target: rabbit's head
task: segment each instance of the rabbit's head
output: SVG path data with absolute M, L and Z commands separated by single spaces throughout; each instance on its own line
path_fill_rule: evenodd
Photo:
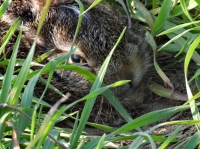
M 82 24 L 75 43 L 77 49 L 69 60 L 69 63 L 75 63 L 84 68 L 96 74 L 98 73 L 104 61 L 115 44 L 125 26 L 127 26 L 127 18 L 106 6 L 99 5 L 86 12 L 83 16 Z M 146 82 L 144 80 L 145 77 L 151 62 L 150 62 L 148 45 L 145 40 L 144 31 L 138 24 L 133 22 L 132 27 L 126 30 L 123 38 L 115 50 L 108 67 L 107 70 L 104 81 L 105 84 L 110 84 L 120 80 L 131 80 L 131 82 L 122 86 L 113 89 L 114 94 L 123 102 L 130 104 L 136 100 L 142 99 L 145 86 Z M 53 0 L 38 39 L 37 44 L 39 50 L 46 52 L 55 48 L 55 52 L 50 59 L 60 54 L 69 52 L 75 32 L 80 12 L 78 4 L 73 0 Z M 26 38 L 33 41 L 35 37 L 36 31 L 40 17 L 41 11 L 45 4 L 45 0 L 13 0 L 10 7 L 0 21 L 8 21 L 12 22 L 16 17 L 20 16 L 20 17 L 24 23 L 24 34 Z M 62 77 L 58 77 L 54 81 L 62 91 L 71 93 L 73 97 L 78 99 L 90 91 L 91 84 L 84 77 L 73 71 L 65 70 Z M 89 7 L 91 3 L 87 0 L 82 1 L 85 9 Z M 57 71 L 58 76 L 62 71 Z

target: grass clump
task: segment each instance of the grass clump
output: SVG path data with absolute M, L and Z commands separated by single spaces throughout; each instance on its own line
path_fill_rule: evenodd
M 148 26 L 149 30 L 146 35 L 146 39 L 153 49 L 154 62 L 154 66 L 157 72 L 166 84 L 171 87 L 171 90 L 155 83 L 150 85 L 150 89 L 159 96 L 183 100 L 189 99 L 182 105 L 151 112 L 134 119 L 133 120 L 124 108 L 108 88 L 119 86 L 129 81 L 120 81 L 110 85 L 106 86 L 102 84 L 106 69 L 113 52 L 126 30 L 124 29 L 116 44 L 105 61 L 97 76 L 76 66 L 70 65 L 62 65 L 72 55 L 76 48 L 72 46 L 69 53 L 62 55 L 47 63 L 40 70 L 30 70 L 31 66 L 34 65 L 33 60 L 33 56 L 36 44 L 36 41 L 50 4 L 50 0 L 48 0 L 42 12 L 42 16 L 38 28 L 36 38 L 26 59 L 22 61 L 19 71 L 15 71 L 15 66 L 18 60 L 17 54 L 22 33 L 23 25 L 19 18 L 14 22 L 3 39 L 0 51 L 0 55 L 2 53 L 17 28 L 20 29 L 12 54 L 9 60 L 4 60 L 2 57 L 0 63 L 6 65 L 6 72 L 1 74 L 0 81 L 0 148 L 87 148 L 106 148 L 110 147 L 117 148 L 116 141 L 132 141 L 128 145 L 122 148 L 138 148 L 144 146 L 149 143 L 151 148 L 166 148 L 173 144 L 173 148 L 194 148 L 199 145 L 199 122 L 200 120 L 198 107 L 199 103 L 195 100 L 200 97 L 199 66 L 200 61 L 199 50 L 199 44 L 200 40 L 199 31 L 199 12 L 198 1 L 186 0 L 188 1 L 156 0 L 145 1 L 133 0 L 126 0 L 126 12 L 123 7 L 114 1 L 110 1 L 102 0 L 103 3 L 112 5 L 114 9 L 118 9 L 125 14 L 129 14 L 132 18 L 140 20 Z M 64 94 L 50 84 L 53 74 L 56 69 L 66 69 L 76 71 L 88 79 L 93 85 L 88 95 L 66 106 L 60 106 L 70 95 Z M 170 80 L 161 68 L 157 62 L 157 53 L 164 52 L 176 53 L 175 57 L 179 57 L 184 63 L 184 72 L 187 97 L 173 92 L 174 87 Z M 108 126 L 87 122 L 96 98 L 99 94 L 103 94 L 116 110 L 120 113 L 127 123 L 119 128 L 115 128 Z M 42 100 L 48 87 L 54 89 L 57 93 L 63 97 L 55 105 L 51 106 Z M 162 123 L 156 124 L 155 123 L 190 108 L 193 119 L 174 121 L 166 121 Z M 184 125 L 196 125 L 196 133 L 182 140 L 176 139 L 177 134 L 179 133 Z M 152 135 L 152 132 L 158 128 L 172 125 L 180 125 L 170 136 L 160 135 Z M 55 127 L 55 123 L 61 120 L 62 116 L 64 120 L 69 117 L 73 117 L 75 121 L 73 129 Z M 83 132 L 86 123 L 99 129 L 109 132 L 100 136 L 89 135 Z M 36 99 L 33 95 L 35 86 L 38 80 L 45 82 L 46 86 L 40 98 Z M 64 112 L 80 102 L 86 100 L 86 103 L 81 114 L 78 112 L 67 114 Z M 191 60 L 197 65 L 197 70 L 190 79 L 189 76 Z M 0 9 L 0 16 L 2 16 L 10 1 L 6 0 Z M 82 21 L 82 15 L 80 16 L 73 42 L 74 43 Z M 51 50 L 34 61 L 38 63 L 43 59 L 50 55 Z M 167 37 L 166 41 L 156 44 L 155 39 L 163 36 Z M 81 1 L 77 0 L 81 14 L 83 14 L 84 10 Z M 42 114 L 43 107 L 50 107 L 50 111 L 46 114 Z M 48 73 L 48 77 L 46 81 L 40 77 L 43 73 Z M 95 0 L 91 7 L 99 4 L 100 0 Z M 195 82 L 194 91 L 190 86 L 190 82 Z M 144 132 L 141 128 L 145 126 L 150 126 Z

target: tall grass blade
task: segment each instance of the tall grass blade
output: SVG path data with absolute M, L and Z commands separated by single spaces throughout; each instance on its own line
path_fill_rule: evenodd
M 188 141 L 186 145 L 185 145 L 183 149 L 195 149 L 199 144 L 200 136 L 200 132 L 199 131 L 193 135 Z
M 69 142 L 71 142 L 70 146 L 72 147 L 70 148 L 75 148 L 75 147 L 80 136 L 85 126 L 88 119 L 93 106 L 96 98 L 92 98 L 87 100 L 81 115 L 80 122 L 78 126 L 78 128 L 77 132 L 78 132 L 75 136 L 75 137 L 70 139 L 73 139 Z M 106 69 L 108 65 L 112 55 L 116 47 L 119 43 L 125 32 L 126 27 L 122 32 L 117 42 L 107 57 L 102 66 L 98 74 L 92 87 L 90 92 L 91 92 L 100 87 L 102 83 L 106 70 Z
M 11 88 L 12 74 L 13 76 L 16 60 L 17 54 L 21 38 L 22 32 L 22 28 L 21 28 L 18 36 L 14 47 L 13 50 L 10 60 L 10 61 L 6 70 L 6 73 L 3 81 L 3 85 L 0 96 L 0 102 L 2 103 L 6 103 L 7 98 L 9 93 L 9 91 Z
M 188 17 L 191 22 L 192 22 L 196 21 L 193 19 L 188 11 L 186 3 L 184 0 L 180 0 L 180 4 L 185 15 Z M 199 24 L 194 24 L 197 26 L 199 26 Z
M 41 148 L 46 149 L 54 149 L 56 144 L 55 142 L 54 142 L 49 138 L 48 137 L 44 143 L 44 146 Z M 55 138 L 55 139 L 59 139 L 60 133 L 58 130 L 51 130 L 49 134 Z
M 130 4 L 133 3 L 133 4 L 143 16 L 145 19 L 145 20 L 148 24 L 151 29 L 154 29 L 152 28 L 156 25 L 155 24 L 154 20 L 152 16 L 145 6 L 138 0 L 133 0 L 135 1 L 129 0 L 128 0 Z M 131 8 L 133 7 L 128 6 Z
M 68 100 L 68 95 L 65 99 L 65 97 L 60 99 L 60 100 L 56 102 L 57 103 L 53 105 L 55 106 L 53 106 L 45 117 L 45 118 L 39 130 L 35 136 L 35 137 L 26 148 L 26 149 L 30 149 L 35 146 L 39 139 L 40 139 L 39 143 L 37 144 L 37 148 L 41 148 L 42 144 L 43 144 L 46 137 L 47 137 L 48 133 L 51 129 L 54 124 L 55 124 L 56 120 L 57 119 L 53 119 L 54 117 L 54 115 L 58 108 L 60 104 L 66 101 L 67 98 Z M 56 118 L 58 118 L 57 116 Z
M 7 68 L 4 80 L 3 81 L 3 85 L 0 95 L 0 102 L 3 103 L 8 103 L 9 92 L 11 88 L 12 75 L 13 75 L 16 59 L 18 49 L 22 33 L 22 27 L 21 29 L 16 42 L 15 44 L 11 58 L 11 59 Z M 3 134 L 2 134 L 5 129 L 5 125 L 0 124 L 1 125 L 0 128 L 0 136 L 3 136 Z M 2 110 L 0 111 L 0 115 L 2 118 L 4 114 L 5 115 L 8 111 L 7 108 L 6 110 Z M 8 119 L 8 116 L 7 117 Z
M 19 95 L 20 94 L 27 77 L 30 66 L 30 64 L 32 60 L 34 54 L 34 50 L 36 45 L 36 42 L 34 42 L 34 43 L 25 61 L 25 62 L 22 67 L 21 71 L 20 71 L 18 76 L 17 77 L 14 85 L 13 88 L 10 93 L 8 97 L 7 103 L 10 105 L 14 105 L 13 106 L 17 103 Z
M 182 126 L 180 126 L 172 133 L 173 134 L 168 137 L 168 139 L 157 149 L 165 149 L 171 142 L 176 136 L 180 131 Z
M 191 99 L 193 96 L 190 88 L 189 85 L 187 77 L 188 75 L 188 67 L 191 59 L 194 52 L 194 51 L 199 44 L 200 42 L 200 34 L 194 41 L 191 45 L 186 55 L 184 66 L 185 81 L 186 83 L 186 89 L 188 97 L 188 99 Z M 200 115 L 198 109 L 198 107 L 196 105 L 194 100 L 190 102 L 191 112 L 194 120 L 200 120 Z M 197 127 L 199 128 L 199 124 Z
M 34 109 L 32 121 L 31 126 L 31 137 L 33 140 L 33 135 L 35 130 L 35 126 L 37 115 L 37 110 L 41 102 L 41 101 L 45 94 L 49 85 L 55 69 L 55 61 L 50 61 L 51 66 L 52 66 L 48 77 L 48 81 L 42 94 L 39 100 L 35 106 Z
M 90 8 L 86 8 L 88 9 L 81 13 L 81 15 L 82 15 L 91 9 L 102 1 L 103 0 L 97 0 L 93 1 L 93 3 L 88 7 Z
M 105 135 L 104 133 L 100 140 L 96 148 L 97 149 L 102 149 L 103 148 L 104 138 L 105 140 Z
M 144 132 L 136 132 L 138 133 L 133 133 L 136 135 L 146 137 L 148 138 L 151 144 L 151 148 L 154 149 L 156 149 L 156 147 L 155 143 L 150 135 Z M 140 141 L 137 141 L 140 139 L 137 140 L 136 138 L 131 144 L 129 147 L 129 149 L 137 149 L 139 147 L 143 140 L 141 138 Z
M 42 28 L 42 26 L 44 22 L 49 9 L 50 3 L 51 5 L 51 0 L 46 0 L 45 6 L 44 6 L 42 11 L 41 14 L 40 20 L 37 28 L 36 36 L 38 36 Z
M 5 12 L 12 0 L 5 0 L 1 6 L 0 7 L 0 19 L 2 16 Z
M 172 1 L 170 0 L 164 0 L 161 7 L 159 14 L 157 18 L 154 26 L 151 32 L 153 36 L 154 36 L 163 30 L 165 23 L 168 18 L 170 12 L 171 4 L 172 6 Z
M 0 48 L 0 54 L 1 56 L 2 52 L 5 48 L 9 40 L 12 36 L 16 30 L 19 26 L 21 22 L 20 19 L 16 19 L 13 23 L 12 25 L 7 32 L 2 41 L 2 44 Z
M 196 23 L 200 23 L 200 21 L 195 21 L 193 22 L 186 23 L 178 25 L 177 25 L 166 30 L 158 34 L 157 36 L 159 36 L 171 33 L 176 31 L 180 29 L 182 29 L 191 25 L 192 25 Z

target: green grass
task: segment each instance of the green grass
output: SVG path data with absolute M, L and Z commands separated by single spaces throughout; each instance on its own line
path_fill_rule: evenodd
M 174 148 L 191 148 L 199 147 L 199 127 L 200 117 L 198 108 L 199 104 L 197 100 L 200 96 L 200 84 L 199 77 L 200 73 L 199 66 L 200 62 L 199 49 L 200 38 L 199 33 L 200 26 L 199 17 L 200 10 L 198 5 L 199 1 L 191 0 L 182 0 L 178 1 L 164 0 L 133 0 L 126 0 L 127 8 L 132 18 L 137 19 L 145 23 L 149 30 L 146 34 L 146 39 L 153 49 L 154 67 L 163 80 L 171 89 L 156 83 L 151 83 L 149 89 L 157 95 L 162 97 L 171 98 L 174 87 L 170 80 L 157 62 L 157 54 L 163 52 L 174 53 L 175 57 L 183 60 L 184 65 L 185 85 L 186 85 L 187 95 L 175 93 L 173 97 L 178 100 L 184 100 L 185 104 L 175 107 L 160 110 L 147 113 L 133 120 L 126 110 L 111 92 L 110 88 L 125 84 L 126 80 L 117 82 L 107 86 L 102 83 L 109 61 L 117 45 L 123 36 L 125 29 L 124 30 L 102 66 L 97 76 L 79 67 L 70 65 L 62 65 L 73 53 L 76 49 L 73 45 L 70 52 L 60 56 L 44 65 L 42 69 L 36 70 L 31 70 L 31 66 L 38 64 L 49 55 L 52 51 L 47 52 L 35 60 L 33 60 L 33 56 L 36 44 L 35 40 L 26 59 L 22 60 L 17 60 L 17 54 L 23 27 L 19 18 L 15 21 L 3 39 L 0 49 L 0 56 L 17 28 L 20 29 L 10 60 L 5 60 L 0 57 L 0 65 L 7 68 L 5 74 L 0 74 L 0 148 L 11 148 L 20 146 L 22 148 L 73 148 L 89 149 L 92 148 L 107 148 L 108 141 L 112 146 L 117 141 L 128 140 L 132 140 L 131 145 L 122 148 L 138 148 L 150 143 L 151 148 L 157 148 L 161 149 L 166 148 L 173 143 Z M 68 99 L 69 95 L 65 95 L 60 91 L 50 84 L 54 71 L 58 69 L 69 70 L 76 71 L 93 83 L 90 93 L 84 97 L 75 101 L 69 105 L 60 107 L 61 103 Z M 119 128 L 115 128 L 104 125 L 92 123 L 88 121 L 89 116 L 98 94 L 103 94 L 115 109 L 120 113 L 127 123 Z M 151 126 L 146 130 L 142 132 L 142 127 L 152 124 L 190 108 L 193 119 L 188 120 L 168 121 Z M 56 104 L 52 106 L 42 100 L 48 87 L 52 89 L 64 98 L 58 100 Z M 196 133 L 183 140 L 176 139 L 177 134 L 179 133 L 184 125 L 196 125 Z M 156 129 L 168 125 L 180 125 L 170 136 L 160 135 L 154 135 L 150 134 Z M 55 122 L 72 117 L 75 121 L 73 129 L 55 127 Z M 94 136 L 83 132 L 86 124 L 107 132 L 101 136 Z M 34 88 L 39 79 L 47 86 L 39 99 L 33 96 Z M 65 114 L 65 112 L 81 101 L 86 101 L 84 108 L 82 113 L 77 112 Z M 126 12 L 123 7 L 119 5 L 113 0 L 102 0 L 103 4 L 111 4 L 113 8 L 122 11 L 125 15 Z M 49 7 L 50 0 L 48 0 L 44 8 L 37 32 L 38 35 Z M 196 64 L 197 70 L 193 77 L 189 78 L 190 66 L 191 61 Z M 89 9 L 84 11 L 81 1 L 77 0 L 81 13 L 81 15 L 99 3 L 100 1 L 96 0 Z M 0 16 L 2 16 L 10 1 L 8 0 L 0 7 Z M 154 42 L 159 37 L 165 37 L 169 38 L 163 44 Z M 82 16 L 80 15 L 78 24 L 73 42 L 74 43 L 80 27 Z M 50 107 L 50 111 L 44 115 L 42 112 L 43 107 Z M 47 81 L 40 77 L 41 75 L 47 73 L 48 75 Z M 14 69 L 17 62 L 21 67 L 16 72 Z M 193 91 L 190 85 L 191 81 L 195 86 Z M 160 145 L 156 146 L 159 141 Z M 135 130 L 135 132 L 130 131 Z

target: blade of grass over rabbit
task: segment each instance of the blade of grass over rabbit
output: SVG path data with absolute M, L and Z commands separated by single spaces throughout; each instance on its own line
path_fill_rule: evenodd
M 91 111 L 93 106 L 96 99 L 95 97 L 93 98 L 92 98 L 88 100 L 87 100 L 82 112 L 79 125 L 78 128 L 78 132 L 75 136 L 75 137 L 70 139 L 70 144 L 71 148 L 74 148 L 76 145 L 81 134 L 81 133 L 83 130 L 89 117 Z M 113 52 L 123 36 L 125 32 L 126 28 L 122 31 L 122 32 L 120 36 L 117 41 L 117 42 L 111 51 L 102 65 L 98 74 L 92 87 L 90 91 L 91 92 L 100 87 L 103 81 L 103 80 L 106 70 L 107 67 L 111 58 Z
M 99 88 L 96 90 L 92 92 L 88 95 L 84 97 L 79 100 L 78 100 L 67 106 L 65 106 L 58 111 L 60 112 L 56 115 L 55 115 L 56 117 L 54 118 L 54 115 L 52 119 L 49 119 L 49 121 L 45 123 L 48 124 L 49 127 L 44 127 L 46 128 L 42 130 L 44 131 L 48 128 L 47 133 L 50 129 L 55 124 L 50 122 L 55 122 L 58 117 L 60 117 L 61 113 L 62 114 L 67 110 L 79 102 L 90 98 L 95 97 L 100 94 L 101 94 L 110 87 L 112 87 L 120 85 L 123 83 L 125 83 L 127 82 L 124 82 L 120 81 L 118 82 L 117 82 L 113 84 L 109 85 L 111 86 L 107 86 L 100 88 Z M 38 135 L 37 140 L 33 141 L 33 144 L 31 145 L 34 145 L 42 134 L 38 134 L 39 136 Z M 42 136 L 44 137 L 43 139 L 46 137 Z M 41 144 L 43 142 L 42 140 Z M 121 82 L 123 82 L 121 83 L 120 82 Z M 35 122 L 34 123 L 35 125 Z
M 13 54 L 12 52 L 11 58 L 9 62 L 8 66 L 6 70 L 5 76 L 3 82 L 3 86 L 1 91 L 0 98 L 1 103 L 6 103 L 7 101 L 6 102 L 9 92 L 9 91 L 11 88 L 12 74 L 13 76 L 14 70 L 14 69 L 16 61 L 17 54 L 21 38 L 22 32 L 22 27 L 20 30 L 19 36 L 18 34 L 17 40 L 13 49 Z
M 170 12 L 171 4 L 172 4 L 171 0 L 164 0 L 163 2 L 159 13 L 154 26 L 153 27 L 152 31 L 151 32 L 153 36 L 154 36 L 163 30 L 164 28 L 165 23 L 168 18 Z
M 83 15 L 80 15 L 78 19 L 78 22 L 75 32 L 71 46 L 70 51 L 74 48 L 74 44 L 78 35 L 81 25 L 83 17 Z M 80 13 L 80 14 L 84 11 L 84 7 L 80 0 L 75 0 L 78 4 L 79 5 Z M 66 64 L 68 59 L 66 59 L 65 64 Z M 63 73 L 63 71 L 61 75 L 62 77 Z M 78 45 L 77 46 L 78 48 Z
M 45 117 L 45 118 L 39 130 L 32 141 L 30 143 L 26 148 L 29 149 L 33 147 L 38 141 L 40 139 L 39 143 L 37 144 L 37 148 L 40 148 L 43 143 L 44 143 L 44 139 L 45 139 L 48 133 L 54 124 L 55 124 L 56 120 L 52 120 L 52 118 L 54 114 L 58 108 L 59 105 L 65 101 L 68 97 L 68 95 L 66 99 L 65 97 L 63 98 L 62 98 L 56 102 L 57 103 L 53 105 L 55 106 L 53 106 Z M 34 113 L 33 116 L 34 118 Z
M 21 23 L 20 19 L 16 19 L 13 23 L 12 25 L 7 32 L 2 41 L 2 44 L 0 48 L 0 55 L 1 55 L 3 50 L 4 50 L 10 39 L 14 33 Z
M 11 88 L 12 75 L 13 75 L 15 63 L 16 62 L 16 58 L 19 45 L 22 33 L 22 27 L 21 29 L 17 39 L 16 43 L 13 50 L 14 50 L 12 54 L 10 62 L 9 62 L 3 82 L 3 86 L 0 94 L 0 102 L 3 103 L 9 103 L 8 97 L 9 95 L 9 91 Z M 4 124 L 1 128 L 0 126 L 0 136 L 2 136 L 3 138 L 3 133 L 5 129 L 5 125 Z M 2 117 L 7 113 L 9 113 L 7 109 L 6 111 L 5 109 L 0 112 L 0 117 Z M 7 120 L 9 117 L 11 116 L 7 116 Z M 1 140 L 1 137 L 0 138 Z
M 15 105 L 17 103 L 19 94 L 20 94 L 24 84 L 26 80 L 26 76 L 28 75 L 29 67 L 30 69 L 30 64 L 32 60 L 36 44 L 37 35 L 36 38 L 32 46 L 23 66 L 19 73 L 19 74 L 16 79 L 15 83 L 12 90 L 11 90 L 7 100 L 7 103 L 10 105 Z M 42 24 L 40 20 L 39 26 L 40 28 Z M 39 29 L 37 33 L 38 35 L 39 33 Z
M 171 134 L 173 135 L 170 135 L 166 141 L 162 144 L 160 145 L 158 149 L 164 149 L 170 144 L 180 131 L 182 126 L 180 126 Z
M 0 7 L 0 19 L 2 16 L 5 12 L 12 0 L 5 0 L 1 6 Z
M 48 69 L 49 70 L 45 72 L 47 72 L 51 70 L 52 63 L 51 61 L 45 65 L 41 70 L 36 71 L 36 73 L 34 73 L 34 75 L 29 74 L 28 78 L 31 78 L 26 87 L 22 98 L 22 101 L 21 101 L 23 105 L 23 101 L 26 101 L 27 103 L 27 99 L 28 99 L 32 100 L 33 96 L 33 94 L 34 88 L 39 77 L 44 71 Z M 54 60 L 54 63 L 55 61 L 57 66 L 58 64 L 63 62 L 73 54 L 76 49 L 76 48 L 74 49 L 68 53 L 59 57 Z M 62 94 L 60 95 L 64 96 L 60 91 L 56 89 L 57 91 L 57 93 Z M 25 105 L 27 105 L 26 103 Z
M 200 34 L 194 41 L 191 45 L 186 55 L 184 66 L 185 81 L 186 83 L 186 89 L 188 97 L 190 100 L 193 96 L 191 90 L 189 86 L 188 79 L 187 80 L 188 76 L 188 67 L 192 57 L 194 51 L 200 42 Z M 191 101 L 190 103 L 192 115 L 194 120 L 200 120 L 200 115 L 197 107 L 195 103 L 195 101 Z M 197 125 L 198 129 L 200 126 L 198 125 Z
M 51 2 L 51 0 L 46 0 L 46 2 L 42 10 L 41 15 L 37 29 L 36 35 L 36 39 L 38 37 L 41 30 L 44 22 L 49 9 Z
M 102 1 L 103 0 L 96 0 L 86 9 L 88 10 L 82 11 L 81 10 L 80 16 L 82 16 L 83 15 L 91 9 Z
M 28 74 L 29 69 L 32 58 L 34 53 L 34 50 L 36 43 L 35 41 L 28 55 L 26 60 L 25 61 L 21 70 L 19 73 L 19 74 L 16 79 L 14 86 L 9 95 L 7 101 L 7 103 L 11 105 L 15 105 L 17 103 L 18 97 L 21 91 L 26 80 L 26 77 Z
M 75 69 L 78 68 L 76 69 L 80 68 L 74 65 L 66 65 L 60 66 L 59 64 L 63 62 L 67 59 L 73 54 L 76 49 L 75 47 L 74 49 L 69 52 L 66 54 L 60 56 L 54 59 L 56 67 L 56 71 L 58 69 L 68 69 L 68 67 L 70 68 L 71 66 L 74 70 Z M 32 72 L 28 74 L 27 79 L 27 80 L 30 79 L 31 79 L 31 78 L 35 80 L 36 81 L 32 81 L 35 82 L 37 81 L 39 76 L 42 74 L 44 74 L 50 71 L 51 69 L 51 62 L 48 62 L 41 70 L 37 70 Z M 79 69 L 83 70 L 85 69 L 81 68 Z M 35 77 L 33 78 L 31 77 Z
M 130 122 L 132 119 L 130 115 L 122 105 L 120 102 L 114 95 L 111 91 L 112 90 L 106 90 L 103 94 L 109 102 L 118 112 L 127 122 Z
M 35 58 L 34 62 L 38 62 L 38 63 L 42 61 L 48 57 L 53 53 L 54 49 L 53 49 L 49 51 L 48 51 L 45 53 L 41 55 L 36 59 Z
M 71 51 L 73 47 L 79 32 L 81 25 L 83 17 L 81 14 L 78 19 L 78 23 L 76 29 L 74 37 L 72 42 L 71 49 Z M 84 9 L 84 7 L 81 1 L 79 0 L 75 0 L 78 4 L 79 5 L 80 13 L 80 14 L 83 13 Z
M 34 135 L 35 125 L 37 117 L 37 110 L 39 107 L 40 103 L 44 96 L 44 95 L 46 92 L 51 80 L 55 69 L 55 65 L 56 65 L 55 61 L 50 61 L 51 68 L 49 74 L 47 83 L 43 92 L 41 96 L 40 97 L 39 101 L 37 103 L 34 108 L 33 116 L 31 126 L 31 140 L 33 140 Z
M 120 83 L 117 82 L 112 85 L 101 88 L 99 88 L 93 92 L 92 92 L 88 95 L 77 101 L 67 106 L 63 106 L 63 108 L 62 108 L 59 110 L 58 110 L 57 114 L 54 115 L 52 119 L 48 119 L 50 120 L 45 123 L 48 124 L 48 128 L 46 125 L 45 129 L 41 129 L 44 131 L 42 132 L 46 131 L 48 132 L 52 127 L 54 124 L 54 123 L 58 117 L 61 117 L 59 116 L 68 109 L 73 106 L 79 102 L 84 100 L 87 99 L 94 97 L 100 94 L 105 90 L 109 88 L 111 86 L 119 85 Z M 32 145 L 29 146 L 32 146 L 37 142 L 35 141 L 34 140 Z M 45 137 L 46 136 L 43 136 L 43 140 Z M 39 139 L 39 136 L 36 138 Z M 71 134 L 75 134 L 77 133 L 73 133 Z M 43 134 L 39 134 L 37 135 L 41 135 Z M 45 140 L 41 141 L 41 144 L 43 141 Z
M 21 70 L 17 78 L 13 88 L 10 93 L 9 97 L 8 98 L 8 103 L 12 105 L 15 105 L 16 104 L 19 93 L 20 93 L 24 83 L 25 83 L 26 79 L 27 74 L 28 76 L 28 72 L 30 65 L 30 64 L 32 60 L 35 49 L 36 43 L 37 38 L 41 29 L 42 25 L 44 21 L 51 1 L 49 0 L 47 0 L 45 5 L 42 11 L 41 17 L 39 22 L 37 30 L 36 37 L 31 48 L 29 53 Z

